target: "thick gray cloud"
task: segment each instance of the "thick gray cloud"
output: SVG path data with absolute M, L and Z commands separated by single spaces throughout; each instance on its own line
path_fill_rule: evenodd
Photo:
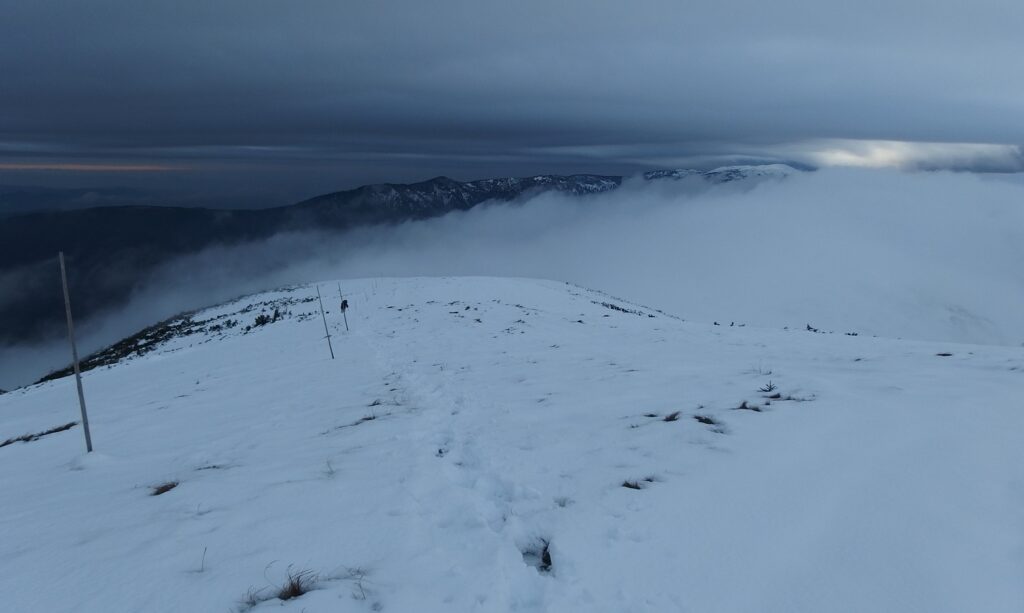
M 836 159 L 821 156 L 846 142 L 855 157 L 871 146 L 855 141 L 900 141 L 945 143 L 898 159 L 921 167 L 971 165 L 1000 170 L 1020 169 L 1019 143 L 1024 143 L 1024 5 L 1014 0 L 774 1 L 743 0 L 719 3 L 563 1 L 559 2 L 248 0 L 193 1 L 67 0 L 0 0 L 0 179 L 57 176 L 23 167 L 73 163 L 160 163 L 176 170 L 133 179 L 125 173 L 100 173 L 103 182 L 220 185 L 315 191 L 370 181 L 418 179 L 441 172 L 465 179 L 490 174 L 584 171 L 627 172 L 642 167 L 691 162 L 706 165 L 738 159 L 793 159 L 814 164 Z M 1008 147 L 963 152 L 948 143 L 1004 145 Z M 65 170 L 64 180 L 91 180 L 79 169 Z

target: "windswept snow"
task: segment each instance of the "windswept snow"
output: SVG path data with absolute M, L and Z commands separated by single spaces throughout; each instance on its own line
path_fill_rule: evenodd
M 330 360 L 311 285 L 254 296 L 192 315 L 204 325 L 132 359 L 84 374 L 96 453 L 85 455 L 80 426 L 0 448 L 0 609 L 14 611 L 428 611 L 1013 612 L 1024 610 L 1024 464 L 1020 461 L 1024 353 L 1018 348 L 941 344 L 686 322 L 620 299 L 559 283 L 516 279 L 450 278 L 343 281 L 351 332 L 345 333 L 332 282 L 322 284 L 337 359 Z M 0 440 L 44 432 L 78 418 L 73 379 L 66 378 L 0 395 Z M 311 592 L 285 602 L 273 596 L 288 574 L 315 573 Z M 283 319 L 245 331 L 272 304 L 282 304 Z M 153 488 L 176 482 L 177 486 L 155 497 Z

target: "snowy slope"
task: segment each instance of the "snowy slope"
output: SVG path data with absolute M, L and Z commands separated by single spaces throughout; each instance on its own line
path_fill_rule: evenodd
M 323 283 L 337 360 L 330 360 L 311 286 L 254 296 L 192 315 L 182 334 L 131 360 L 85 373 L 96 453 L 85 456 L 80 427 L 0 447 L 0 608 L 12 611 L 589 611 L 950 611 L 1020 612 L 1024 607 L 1024 465 L 1020 462 L 1024 353 L 1014 348 L 929 343 L 691 323 L 574 286 L 519 279 L 452 278 L 344 281 L 352 330 L 345 333 L 332 283 Z M 78 418 L 73 379 L 66 378 L 0 395 L 0 440 L 45 431 Z M 318 574 L 313 591 L 287 602 L 273 597 L 289 572 Z M 246 331 L 258 315 L 277 308 L 281 319 Z M 173 482 L 180 485 L 156 497 L 151 488 Z

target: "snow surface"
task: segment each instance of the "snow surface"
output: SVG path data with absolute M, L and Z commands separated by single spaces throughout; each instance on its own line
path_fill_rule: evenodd
M 0 609 L 10 611 L 246 611 L 245 596 L 255 594 L 253 611 L 696 611 L 825 611 L 1018 612 L 1024 610 L 1024 473 L 1020 450 L 1024 354 L 1019 348 L 945 344 L 690 323 L 573 285 L 519 279 L 449 278 L 343 281 L 352 332 L 345 333 L 335 297 L 327 298 L 336 360 L 329 357 L 312 285 L 253 296 L 196 314 L 208 331 L 168 341 L 154 352 L 83 375 L 96 451 L 86 456 L 80 427 L 0 448 Z M 72 377 L 0 395 L 0 440 L 47 430 L 79 418 Z M 313 591 L 289 601 L 272 598 L 290 570 L 318 574 Z M 258 312 L 286 302 L 284 319 L 245 332 Z M 176 480 L 179 486 L 155 497 L 152 488 Z M 757 391 L 772 382 L 782 399 Z M 541 568 L 545 541 L 552 567 Z M 241 325 L 209 331 L 233 318 Z M 762 411 L 736 410 L 744 400 Z

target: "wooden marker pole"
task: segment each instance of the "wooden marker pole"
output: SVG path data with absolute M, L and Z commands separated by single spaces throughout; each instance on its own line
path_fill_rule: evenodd
M 330 338 L 331 338 L 327 324 L 321 296 L 319 288 L 319 285 L 317 285 L 317 293 L 322 317 L 325 329 L 326 338 L 327 340 L 332 360 L 335 359 L 331 342 Z
M 92 452 L 93 448 L 84 395 L 73 325 L 65 263 L 63 252 L 61 250 L 59 257 L 69 339 L 72 353 L 73 366 L 81 412 L 82 422 L 86 445 L 87 453 Z
M 349 330 L 349 326 L 347 322 L 347 301 L 344 299 L 341 291 L 340 282 L 338 284 L 340 307 L 341 312 L 342 312 L 347 333 Z

